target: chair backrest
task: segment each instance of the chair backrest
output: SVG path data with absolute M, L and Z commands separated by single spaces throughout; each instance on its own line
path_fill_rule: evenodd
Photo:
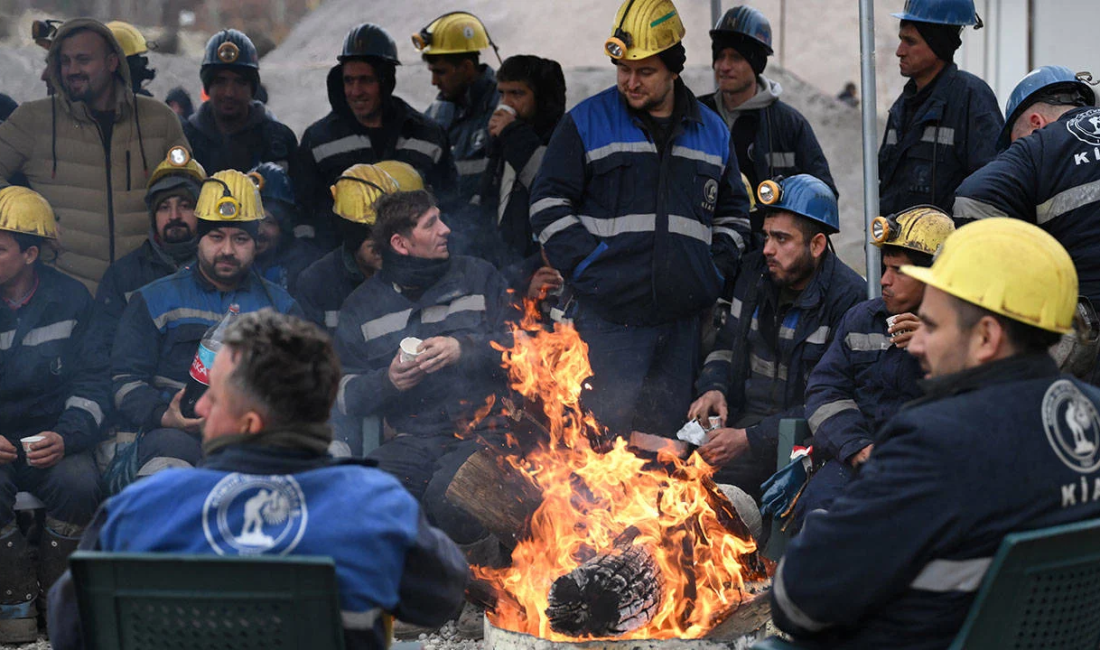
M 124 554 L 78 551 L 70 557 L 86 646 L 91 649 L 134 650 L 140 649 L 173 650 L 208 648 L 343 650 L 344 641 L 334 563 L 331 558 L 307 557 L 229 557 L 165 554 Z
M 979 591 L 960 632 L 951 646 L 951 650 L 965 650 L 1042 648 L 1046 650 L 1094 650 L 1100 647 L 1100 520 L 1092 520 L 1007 535 L 990 564 Z
M 795 445 L 802 445 L 811 436 L 808 421 L 802 418 L 785 418 L 780 420 L 778 432 L 777 455 L 777 466 L 776 471 L 782 470 L 791 462 L 790 457 Z M 764 556 L 776 562 L 783 556 L 791 534 L 782 530 L 783 522 L 773 520 L 771 532 L 767 545 L 763 552 Z

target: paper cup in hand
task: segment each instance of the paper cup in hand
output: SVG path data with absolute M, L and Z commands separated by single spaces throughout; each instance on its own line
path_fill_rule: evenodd
M 30 453 L 34 444 L 44 441 L 46 437 L 39 435 L 30 436 L 21 438 L 21 443 L 23 447 L 25 453 Z
M 511 114 L 513 116 L 518 115 L 515 109 L 509 105 L 501 103 L 497 106 L 494 112 L 503 112 Z
M 421 339 L 414 337 L 406 337 L 400 343 L 400 362 L 404 365 L 415 360 L 421 353 L 418 349 L 422 343 Z

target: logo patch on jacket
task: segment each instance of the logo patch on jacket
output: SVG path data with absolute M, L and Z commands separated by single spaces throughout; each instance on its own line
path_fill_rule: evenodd
M 286 555 L 296 547 L 305 532 L 308 514 L 304 493 L 293 476 L 283 475 L 263 476 L 233 473 L 220 480 L 210 492 L 203 506 L 203 526 L 207 541 L 218 555 L 254 555 L 261 554 Z
M 1076 116 L 1067 123 L 1067 128 L 1071 134 L 1084 143 L 1096 146 L 1100 144 L 1100 109 L 1092 109 Z
M 703 206 L 706 210 L 713 211 L 716 206 L 716 202 L 718 194 L 718 182 L 714 179 L 708 179 L 704 185 L 703 191 L 704 197 L 704 202 Z
M 1048 389 L 1042 402 L 1042 416 L 1047 439 L 1059 459 L 1072 470 L 1088 475 L 1100 468 L 1100 418 L 1092 402 L 1071 382 L 1065 379 L 1054 382 Z

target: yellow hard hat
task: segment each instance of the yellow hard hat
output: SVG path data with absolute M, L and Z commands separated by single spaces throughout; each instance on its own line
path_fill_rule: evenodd
M 1071 332 L 1078 298 L 1078 278 L 1072 259 L 1058 241 L 1039 227 L 1020 220 L 1005 218 L 989 218 L 967 224 L 948 237 L 931 268 L 903 265 L 901 272 L 960 299 L 1011 319 L 1049 331 L 1063 333 Z
M 147 183 L 147 188 L 151 188 L 156 182 L 168 175 L 185 175 L 190 176 L 200 183 L 206 179 L 207 175 L 203 167 L 193 158 L 188 150 L 182 146 L 175 146 L 170 149 L 165 159 L 154 169 Z
M 613 34 L 605 41 L 604 48 L 605 54 L 616 60 L 640 60 L 657 54 L 674 46 L 682 40 L 686 31 L 677 9 L 670 0 L 624 0 L 615 17 Z
M 58 235 L 56 220 L 53 210 L 44 197 L 32 190 L 19 186 L 8 186 L 0 190 L 0 230 L 34 235 L 50 239 L 57 239 Z
M 439 55 L 478 52 L 489 47 L 491 42 L 485 27 L 477 17 L 470 13 L 458 11 L 445 14 L 435 19 L 418 33 L 412 36 L 414 47 L 423 54 L 432 55 Z
M 743 173 L 741 173 L 741 179 L 748 197 L 750 206 L 750 211 L 756 210 L 756 194 L 753 190 L 750 182 L 747 176 Z
M 870 238 L 873 245 L 880 248 L 885 245 L 894 246 L 934 256 L 948 236 L 955 230 L 954 221 L 945 213 L 932 205 L 920 205 L 886 217 L 877 217 L 872 221 Z
M 335 184 L 330 188 L 334 201 L 333 212 L 351 222 L 373 226 L 377 217 L 373 205 L 382 195 L 402 191 L 396 180 L 376 165 L 356 164 L 344 171 L 337 179 Z
M 144 36 L 132 25 L 126 22 L 120 21 L 112 21 L 105 24 L 111 31 L 127 57 L 145 53 L 148 52 L 148 45 Z
M 425 189 L 425 185 L 421 176 L 414 167 L 407 163 L 394 160 L 387 160 L 376 163 L 375 167 L 385 172 L 395 180 L 400 190 L 405 192 Z
M 239 171 L 230 169 L 217 172 L 204 180 L 194 212 L 196 217 L 207 221 L 224 222 L 242 222 L 259 221 L 264 218 L 264 210 L 257 185 L 250 176 Z

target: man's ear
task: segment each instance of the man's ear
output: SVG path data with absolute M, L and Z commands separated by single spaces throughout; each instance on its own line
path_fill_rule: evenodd
M 404 255 L 409 255 L 410 253 L 406 240 L 400 233 L 395 233 L 391 236 L 390 243 L 391 248 L 398 253 Z
M 811 255 L 816 259 L 820 258 L 823 254 L 827 247 L 828 237 L 824 234 L 819 232 L 812 237 L 810 244 Z
M 970 352 L 973 361 L 983 364 L 999 359 L 1007 355 L 1009 343 L 1006 330 L 997 319 L 986 314 L 975 325 L 971 333 Z
M 117 72 L 119 64 L 119 58 L 116 52 L 110 52 L 107 57 L 107 66 L 110 72 L 113 73 Z
M 242 433 L 249 434 L 257 434 L 264 430 L 265 424 L 261 415 L 255 411 L 250 410 L 242 417 Z
M 22 252 L 26 266 L 31 266 L 36 262 L 40 254 L 40 250 L 38 246 L 31 246 Z

